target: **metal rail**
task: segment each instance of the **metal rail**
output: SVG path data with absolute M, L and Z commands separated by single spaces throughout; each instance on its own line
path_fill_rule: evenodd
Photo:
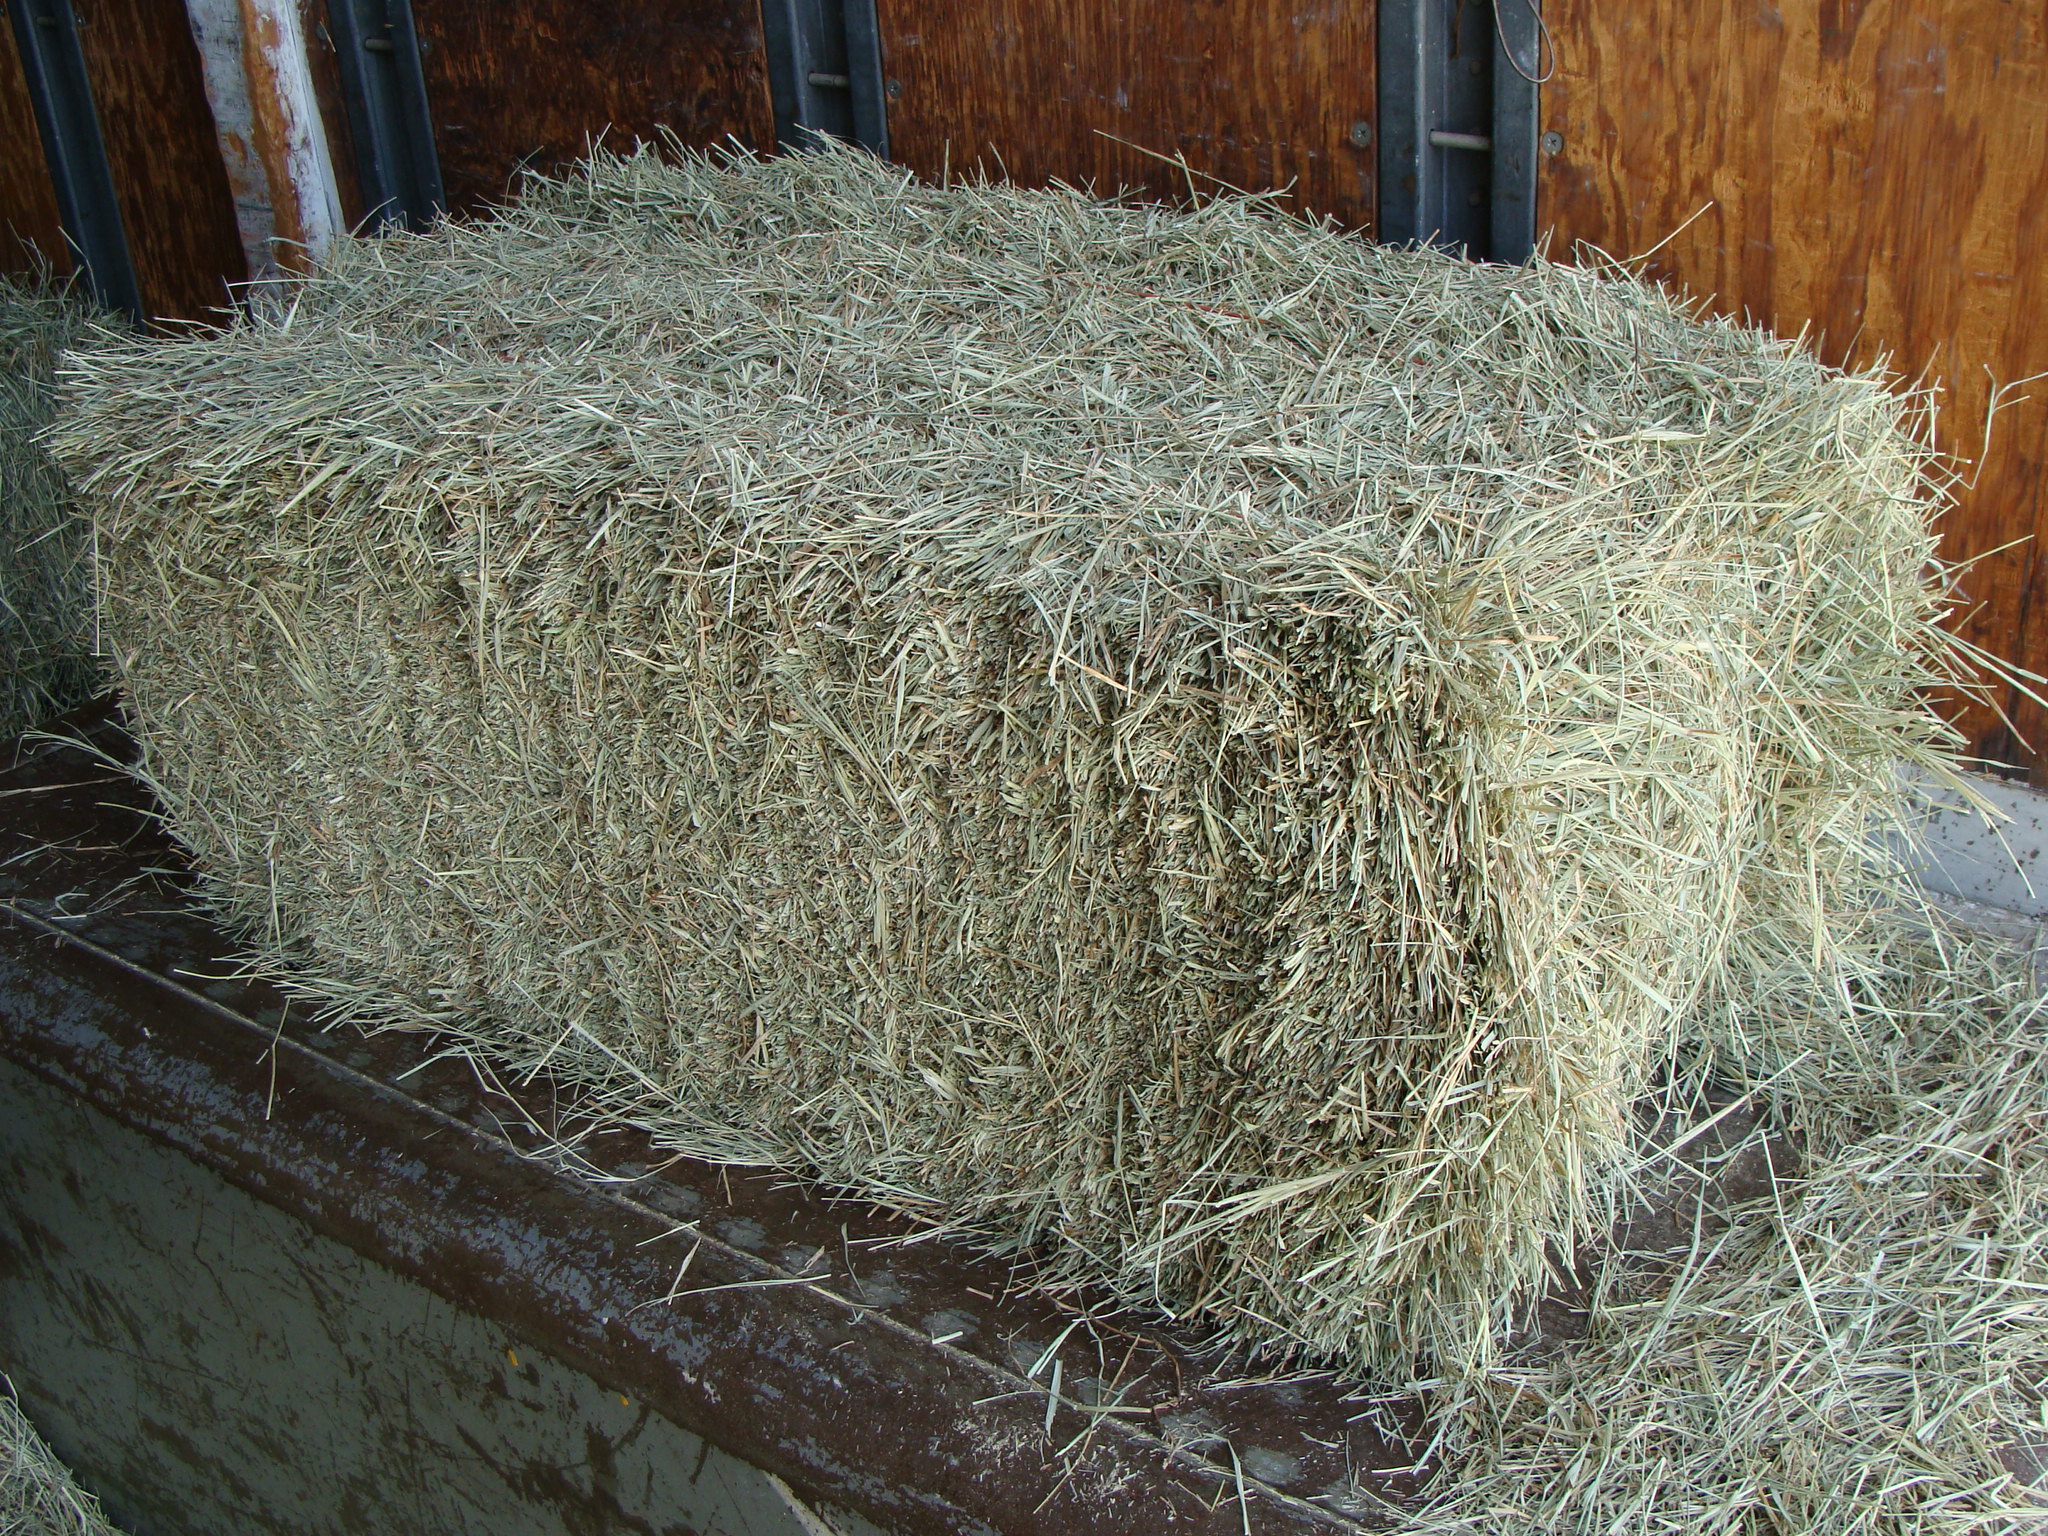
M 1535 182 L 1542 27 L 1536 0 L 1379 0 L 1379 236 L 1386 243 L 1432 243 L 1480 259 L 1514 264 L 1528 259 L 1535 239 Z
M 394 225 L 415 230 L 424 229 L 445 211 L 445 199 L 410 0 L 329 0 L 329 31 L 338 56 L 359 181 L 372 230 Z
M 139 323 L 145 314 L 86 68 L 76 17 L 68 0 L 6 0 L 64 231 L 93 297 L 107 308 L 121 311 Z
M 879 31 L 874 0 L 763 0 L 762 14 L 778 145 L 786 151 L 813 148 L 824 135 L 864 147 L 886 160 L 889 151 Z
M 1532 255 L 1536 233 L 1536 155 L 1538 147 L 1539 92 L 1546 62 L 1545 36 L 1537 0 L 1495 0 L 1493 85 L 1492 168 L 1489 196 L 1489 259 L 1519 265 Z

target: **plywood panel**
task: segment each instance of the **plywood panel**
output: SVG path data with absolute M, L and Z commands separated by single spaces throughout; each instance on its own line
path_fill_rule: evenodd
M 1975 483 L 1945 521 L 1944 550 L 1952 560 L 1979 560 L 1964 580 L 1972 606 L 1958 626 L 1969 639 L 2035 671 L 2048 671 L 2048 548 L 2048 388 L 1998 414 L 1986 449 L 1983 423 L 1994 386 L 2048 370 L 2048 7 L 1999 0 L 1750 0 L 1738 5 L 1698 5 L 1689 0 L 1546 0 L 1558 69 L 1543 95 L 1543 127 L 1564 141 L 1540 166 L 1540 217 L 1562 245 L 1587 239 L 1621 256 L 1656 249 L 1648 269 L 1789 334 L 1810 327 L 1830 359 L 1864 362 L 1888 353 L 1898 369 L 1942 384 L 1941 445 L 1974 461 Z M 2043 775 L 2048 714 L 2010 688 L 2003 693 L 2018 739 L 1988 709 L 1969 710 L 1964 724 L 1987 757 Z
M 429 101 L 449 209 L 460 214 L 503 199 L 523 168 L 552 170 L 579 156 L 597 138 L 622 147 L 666 129 L 689 146 L 710 146 L 732 135 L 754 148 L 772 148 L 774 131 L 756 0 L 625 0 L 597 7 L 571 0 L 413 0 Z
M 1294 204 L 1368 231 L 1374 220 L 1375 148 L 1352 141 L 1353 124 L 1370 122 L 1375 112 L 1375 7 L 1367 0 L 1130 0 L 1122 5 L 1066 0 L 878 0 L 888 87 L 891 155 L 930 179 L 977 166 L 1031 185 L 1057 179 L 1172 198 L 1187 195 L 1186 176 L 1142 152 L 1185 157 L 1190 166 L 1250 191 L 1292 186 Z
M 231 299 L 228 285 L 248 276 L 232 200 L 205 91 L 203 72 L 181 0 L 73 0 L 88 74 L 145 310 L 153 317 L 217 322 Z
M 33 273 L 40 263 L 59 273 L 70 271 L 70 255 L 62 234 L 57 204 L 50 183 L 32 107 L 11 27 L 0 17 L 0 273 Z

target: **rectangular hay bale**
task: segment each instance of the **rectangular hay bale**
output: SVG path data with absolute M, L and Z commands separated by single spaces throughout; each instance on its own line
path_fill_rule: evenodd
M 367 1016 L 439 1023 L 521 1068 L 551 1065 L 607 1085 L 619 1110 L 695 1152 L 779 1162 L 934 1216 L 1246 1342 L 1384 1368 L 1487 1360 L 1518 1305 L 1596 1220 L 1632 1156 L 1631 1103 L 1673 1059 L 1767 1069 L 1777 1044 L 1744 1021 L 1759 986 L 1837 992 L 1829 914 L 1867 899 L 1869 824 L 1895 808 L 1900 757 L 1939 766 L 1946 740 L 1916 690 L 1954 672 L 1927 520 L 1929 463 L 1899 396 L 1613 272 L 1483 266 L 1370 244 L 1233 197 L 1183 212 L 989 184 L 933 189 L 853 154 L 770 161 L 601 157 L 479 225 L 349 244 L 289 301 L 218 336 L 97 354 L 76 364 L 61 451 L 96 500 L 106 634 L 151 773 L 216 902 L 308 985 Z

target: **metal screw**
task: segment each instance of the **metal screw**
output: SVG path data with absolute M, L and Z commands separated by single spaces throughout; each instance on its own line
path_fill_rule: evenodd
M 889 79 L 886 84 L 886 94 L 889 100 L 899 100 L 903 93 L 903 85 L 899 79 Z
M 1361 120 L 1352 123 L 1348 131 L 1348 140 L 1352 146 L 1361 149 L 1369 148 L 1373 140 L 1373 127 L 1369 121 Z
M 1564 145 L 1564 139 L 1561 133 L 1554 131 L 1544 133 L 1541 140 L 1541 147 L 1546 154 L 1554 156 L 1562 152 Z

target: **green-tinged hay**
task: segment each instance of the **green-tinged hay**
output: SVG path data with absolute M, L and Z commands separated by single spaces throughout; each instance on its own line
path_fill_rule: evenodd
M 0 1536 L 120 1536 L 105 1516 L 96 1497 L 78 1487 L 68 1470 L 49 1449 L 21 1411 L 4 1377 L 0 1377 Z
M 1591 1279 L 1586 1338 L 1447 1385 L 1437 1404 L 1444 1449 L 1441 1476 L 1404 1527 L 1421 1536 L 1610 1536 L 1614 1533 L 1735 1533 L 1739 1536 L 1916 1536 L 2040 1532 L 2048 1519 L 2048 1020 L 2026 963 L 1987 941 L 1949 934 L 1930 945 L 1893 926 L 1870 933 L 1861 1047 L 1807 1073 L 1794 1092 L 1779 1092 L 1777 1134 L 1804 1142 L 1804 1155 L 1746 1202 L 1691 1205 L 1645 1254 L 1624 1246 L 1602 1253 Z M 1790 1020 L 1803 1006 L 1795 994 L 1757 1000 Z M 1757 1153 L 1752 1137 L 1729 1148 L 1723 1160 Z
M 283 307 L 209 338 L 79 359 L 60 453 L 96 497 L 105 629 L 153 775 L 218 904 L 338 1005 L 453 1028 L 514 1063 L 576 1071 L 680 1147 L 784 1163 L 945 1219 L 1242 1340 L 1382 1368 L 1485 1365 L 1521 1301 L 1610 1209 L 1633 1156 L 1629 1106 L 1665 1066 L 1771 1074 L 1853 1038 L 1858 966 L 1831 914 L 1868 903 L 1871 826 L 1896 811 L 1901 758 L 1940 770 L 1946 741 L 1916 690 L 1953 674 L 1912 402 L 1613 272 L 1488 267 L 1370 244 L 1231 198 L 1186 213 L 985 184 L 936 190 L 854 154 L 764 162 L 601 158 L 480 225 L 347 245 Z M 1748 1005 L 1764 986 L 1818 1000 L 1808 1022 L 1763 1029 Z
M 97 690 L 99 673 L 91 658 L 90 579 L 85 522 L 76 517 L 70 488 L 39 440 L 55 406 L 54 372 L 59 354 L 110 317 L 57 286 L 0 277 L 0 739 L 9 738 L 87 700 Z

